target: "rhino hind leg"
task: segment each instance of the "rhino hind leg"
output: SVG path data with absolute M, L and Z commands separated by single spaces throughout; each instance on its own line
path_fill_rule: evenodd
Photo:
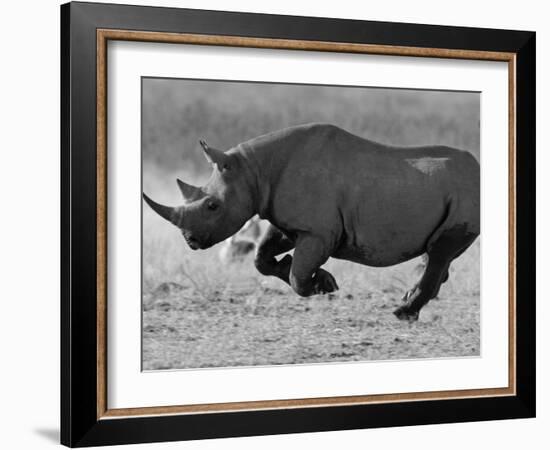
M 408 301 L 416 291 L 420 282 L 415 284 L 413 288 L 409 290 L 403 295 L 402 300 L 404 302 Z M 470 245 L 469 243 L 455 255 L 452 259 L 453 260 L 457 259 L 461 254 L 465 252 Z M 424 254 L 422 262 L 422 267 L 423 265 L 422 271 L 424 271 L 427 265 L 428 261 L 428 254 Z M 440 283 L 443 284 L 448 280 L 449 276 L 449 268 L 444 274 Z M 434 298 L 438 297 L 436 292 L 436 294 Z
M 465 227 L 458 226 L 441 233 L 436 240 L 431 244 L 430 249 L 427 253 L 428 257 L 428 261 L 423 276 L 414 288 L 407 293 L 404 298 L 405 303 L 393 312 L 399 319 L 413 321 L 418 319 L 420 310 L 432 299 L 438 295 L 441 285 L 448 279 L 449 273 L 449 269 L 451 262 L 459 256 L 473 243 L 477 236 L 477 234 L 465 232 Z
M 254 262 L 257 269 L 261 274 L 268 276 L 276 276 L 290 285 L 289 276 L 292 260 L 292 256 L 287 255 L 278 262 L 276 256 L 289 251 L 293 249 L 295 245 L 294 241 L 290 239 L 282 232 L 271 224 L 258 245 Z

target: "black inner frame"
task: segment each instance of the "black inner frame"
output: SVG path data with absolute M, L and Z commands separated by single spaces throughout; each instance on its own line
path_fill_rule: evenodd
M 61 6 L 61 334 L 61 442 L 68 446 L 84 446 L 306 432 L 533 417 L 535 413 L 535 84 L 535 33 L 531 32 L 319 18 L 87 3 L 69 3 Z M 98 28 L 356 43 L 505 52 L 516 53 L 516 265 L 516 375 L 517 395 L 509 396 L 324 407 L 107 419 L 97 419 L 97 340 L 96 319 L 97 309 L 96 144 L 96 32 Z

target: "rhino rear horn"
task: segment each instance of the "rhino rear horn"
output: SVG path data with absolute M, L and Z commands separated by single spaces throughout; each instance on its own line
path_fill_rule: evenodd
M 208 162 L 217 166 L 219 170 L 222 170 L 228 168 L 229 157 L 222 151 L 214 148 L 209 147 L 204 140 L 200 140 L 199 142 L 203 149 L 205 154 L 205 156 Z
M 177 183 L 179 188 L 182 195 L 185 200 L 192 200 L 197 193 L 199 189 L 196 187 L 186 183 L 179 179 L 177 179 Z
M 177 219 L 176 208 L 170 207 L 163 205 L 157 203 L 151 199 L 143 192 L 143 197 L 147 204 L 158 214 L 162 217 L 177 226 Z

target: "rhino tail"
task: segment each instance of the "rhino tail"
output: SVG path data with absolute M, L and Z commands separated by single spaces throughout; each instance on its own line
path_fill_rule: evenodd
M 444 231 L 449 230 L 455 223 L 456 209 L 457 202 L 454 200 L 452 195 L 449 195 L 445 201 L 445 208 L 444 213 L 440 222 L 428 239 L 426 246 L 426 252 L 429 253 L 434 243 L 440 238 Z

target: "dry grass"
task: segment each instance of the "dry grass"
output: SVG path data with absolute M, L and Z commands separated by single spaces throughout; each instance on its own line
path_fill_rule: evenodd
M 418 323 L 399 322 L 391 312 L 420 275 L 418 259 L 391 268 L 378 269 L 331 259 L 325 266 L 336 277 L 341 290 L 334 294 L 302 299 L 278 279 L 262 276 L 255 271 L 251 259 L 225 266 L 218 259 L 218 247 L 193 253 L 173 226 L 144 207 L 143 226 L 143 366 L 145 370 L 250 365 L 284 364 L 408 358 L 472 356 L 480 354 L 479 309 L 479 240 L 453 264 L 449 280 L 441 289 L 439 297 L 425 306 Z M 225 148 L 262 133 L 293 124 L 315 121 L 336 123 L 357 134 L 393 144 L 445 144 L 470 150 L 479 156 L 479 98 L 474 94 L 442 93 L 374 90 L 310 88 L 282 86 L 147 80 L 144 85 L 143 132 L 144 189 L 160 201 L 174 204 L 179 201 L 175 177 L 198 183 L 207 179 L 208 170 L 197 147 L 198 138 L 204 137 L 214 145 Z

